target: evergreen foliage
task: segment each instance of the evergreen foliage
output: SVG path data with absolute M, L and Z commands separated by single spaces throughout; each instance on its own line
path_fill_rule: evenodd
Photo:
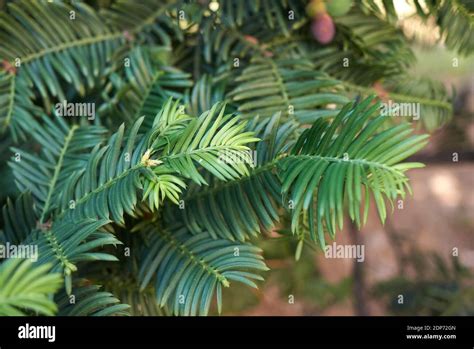
M 307 238 L 321 247 L 341 229 L 346 216 L 360 227 L 364 224 L 370 200 L 374 200 L 382 223 L 387 215 L 387 206 L 410 191 L 406 171 L 423 165 L 406 160 L 426 144 L 428 135 L 412 134 L 415 127 L 430 131 L 439 127 L 451 117 L 450 98 L 444 89 L 433 81 L 405 83 L 414 58 L 407 39 L 396 25 L 392 1 L 383 1 L 384 8 L 371 1 L 354 2 L 349 14 L 336 18 L 337 35 L 329 45 L 320 45 L 311 37 L 305 0 L 220 1 L 217 10 L 206 1 L 162 0 L 100 2 L 20 0 L 7 2 L 0 12 L 0 140 L 8 166 L 0 168 L 1 176 L 16 186 L 8 200 L 2 192 L 1 243 L 37 245 L 39 254 L 37 263 L 5 261 L 0 264 L 0 315 L 84 315 L 208 315 L 214 301 L 220 314 L 224 289 L 237 282 L 257 288 L 268 269 L 256 240 L 269 238 L 275 228 L 290 228 L 295 239 Z M 431 1 L 425 9 L 416 2 L 421 17 L 436 17 L 447 46 L 462 54 L 472 54 L 472 9 L 463 1 Z M 381 114 L 374 84 L 381 82 L 392 100 L 420 102 L 422 110 L 421 122 L 400 121 Z M 58 115 L 55 105 L 63 102 L 95 104 L 95 120 Z M 350 59 L 350 67 L 342 68 L 342 58 Z M 75 305 L 68 301 L 74 295 Z

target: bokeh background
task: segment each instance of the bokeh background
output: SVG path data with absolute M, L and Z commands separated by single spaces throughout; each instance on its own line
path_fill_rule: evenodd
M 412 38 L 417 61 L 411 72 L 416 76 L 425 76 L 441 81 L 453 92 L 454 116 L 449 124 L 433 133 L 430 144 L 412 160 L 425 162 L 425 168 L 408 171 L 414 193 L 403 201 L 403 210 L 396 207 L 384 226 L 380 223 L 373 205 L 366 225 L 359 233 L 346 222 L 344 231 L 337 233 L 336 244 L 365 244 L 365 261 L 361 264 L 352 259 L 326 259 L 322 250 L 304 250 L 300 260 L 296 263 L 294 257 L 296 245 L 292 246 L 284 236 L 260 243 L 271 270 L 267 276 L 268 281 L 262 289 L 254 291 L 235 285 L 224 298 L 226 315 L 474 315 L 474 87 L 474 57 L 461 58 L 441 45 L 434 44 L 439 34 L 434 25 L 409 17 L 414 10 L 401 1 L 399 11 L 405 12 L 400 24 L 406 35 Z M 403 295 L 403 303 L 399 302 L 399 295 Z

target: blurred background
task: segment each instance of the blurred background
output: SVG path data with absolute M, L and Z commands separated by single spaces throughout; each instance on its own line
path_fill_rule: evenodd
M 431 25 L 409 17 L 414 10 L 400 1 L 401 10 L 406 13 L 400 24 L 407 36 L 413 38 L 413 46 L 417 59 L 412 72 L 415 76 L 428 77 L 441 81 L 454 93 L 454 116 L 449 124 L 433 133 L 430 144 L 412 160 L 424 162 L 427 167 L 408 171 L 414 194 L 403 201 L 403 209 L 396 206 L 383 227 L 380 223 L 373 205 L 366 226 L 358 233 L 346 222 L 344 230 L 336 235 L 336 244 L 365 244 L 365 261 L 361 264 L 352 259 L 326 259 L 321 249 L 309 250 L 306 246 L 299 261 L 295 262 L 296 242 L 292 247 L 284 236 L 260 243 L 271 270 L 267 276 L 268 281 L 262 289 L 253 292 L 247 288 L 235 285 L 224 298 L 226 315 L 470 315 L 474 315 L 474 88 L 474 57 L 462 58 L 449 51 L 442 45 L 434 44 L 439 34 Z

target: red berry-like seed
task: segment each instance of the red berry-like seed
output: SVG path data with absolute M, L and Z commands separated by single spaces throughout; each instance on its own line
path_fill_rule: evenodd
M 311 30 L 314 38 L 319 42 L 323 44 L 327 44 L 327 43 L 331 42 L 335 35 L 335 28 L 334 23 L 331 17 L 327 14 L 321 14 L 316 17 L 311 26 Z

